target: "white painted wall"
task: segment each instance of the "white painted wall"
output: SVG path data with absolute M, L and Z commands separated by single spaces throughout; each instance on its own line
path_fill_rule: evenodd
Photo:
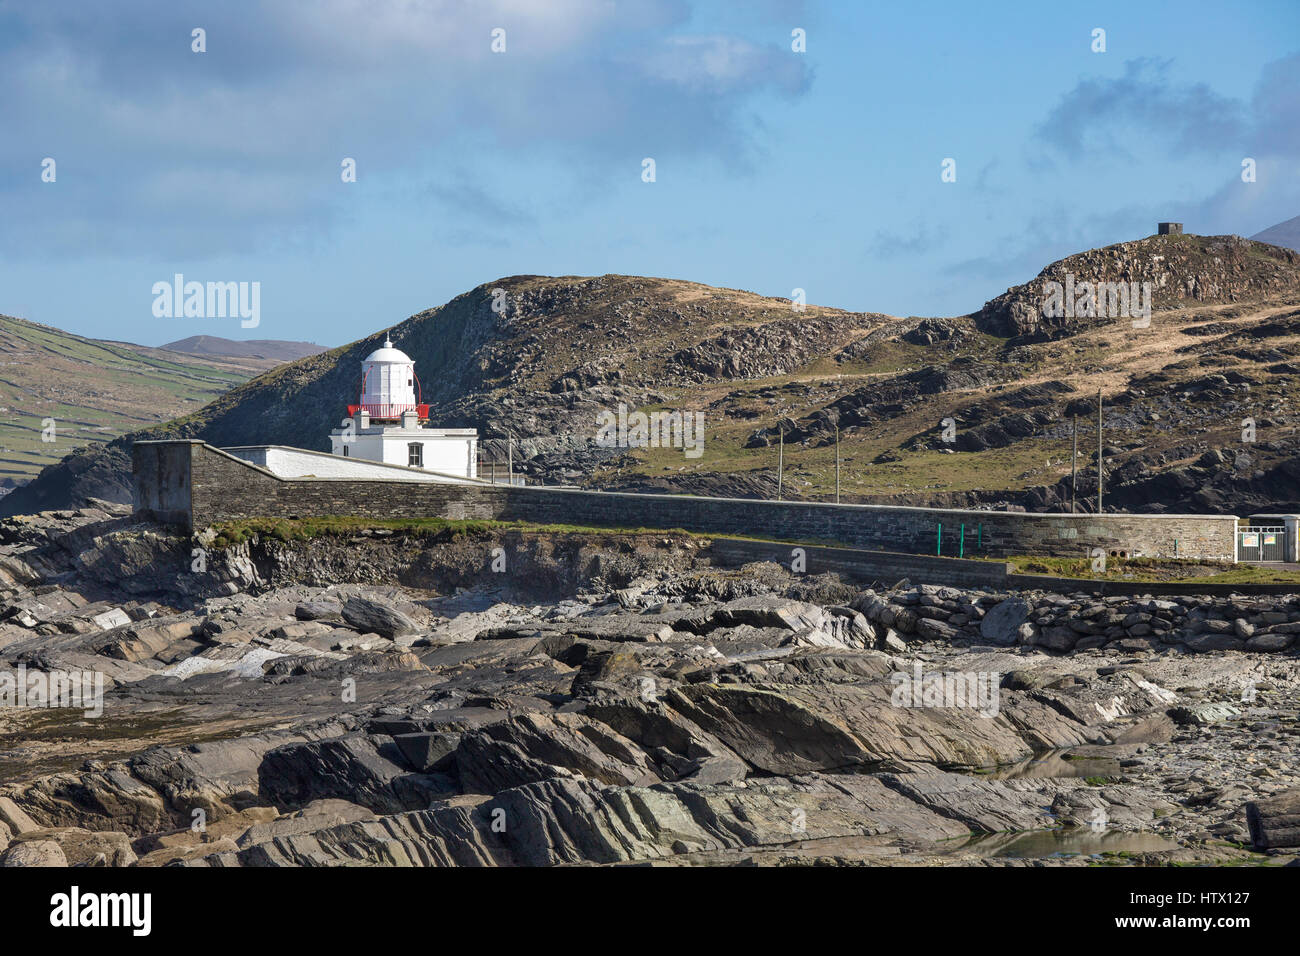
M 359 457 L 348 457 L 279 446 L 245 446 L 222 449 L 229 454 L 265 468 L 280 477 L 289 478 L 305 477 L 398 480 L 433 482 L 453 482 L 464 473 L 435 474 L 432 469 L 419 470 L 405 467 L 405 460 L 400 468 Z
M 423 446 L 422 465 L 424 469 L 469 477 L 473 477 L 476 463 L 476 439 L 452 436 L 434 437 L 410 434 L 390 434 L 376 436 L 381 446 L 377 459 L 393 465 L 409 466 L 409 444 L 417 443 Z

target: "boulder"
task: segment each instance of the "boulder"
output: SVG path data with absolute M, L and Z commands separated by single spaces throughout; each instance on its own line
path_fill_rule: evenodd
M 222 853 L 234 854 L 239 848 L 234 840 L 227 837 L 216 840 L 186 845 L 160 847 L 139 857 L 135 865 L 141 867 L 153 867 L 187 863 Z
M 177 640 L 166 631 L 158 628 L 131 628 L 117 634 L 112 641 L 102 647 L 100 652 L 106 656 L 133 663 L 147 660 L 164 651 Z
M 287 745 L 267 752 L 258 769 L 258 786 L 261 797 L 281 807 L 295 807 L 323 797 L 346 799 L 381 813 L 393 813 L 430 804 L 430 800 L 452 791 L 449 780 L 412 772 L 401 751 L 390 737 L 381 735 L 349 734 L 344 736 Z
M 8 796 L 0 796 L 0 823 L 5 824 L 13 835 L 19 835 L 41 829 L 38 824 Z
M 1197 653 L 1228 650 L 1243 650 L 1247 643 L 1233 634 L 1218 632 L 1208 632 L 1190 637 L 1183 643 L 1188 650 Z
M 112 608 L 95 615 L 91 618 L 92 623 L 100 630 L 109 630 L 113 628 L 131 623 L 131 617 L 119 608 Z
M 1284 650 L 1292 645 L 1295 640 L 1295 635 L 1288 633 L 1258 633 L 1245 642 L 1245 650 L 1259 652 L 1274 652 Z
M 1223 703 L 1200 703 L 1179 706 L 1168 710 L 1168 716 L 1178 725 L 1208 726 L 1240 715 L 1240 710 L 1231 704 Z
M 52 840 L 36 840 L 13 844 L 0 855 L 0 867 L 67 867 L 69 863 L 60 845 Z
M 1245 808 L 1250 836 L 1254 847 L 1261 850 L 1284 847 L 1300 847 L 1300 789 L 1293 789 L 1268 798 L 1249 802 Z
M 944 621 L 937 620 L 923 617 L 917 620 L 915 630 L 916 635 L 923 640 L 950 642 L 956 638 L 958 632 L 956 628 Z
M 343 618 L 351 627 L 362 633 L 376 633 L 390 639 L 413 635 L 419 632 L 418 626 L 408 616 L 388 605 L 372 599 L 357 597 L 351 597 L 344 603 L 341 613 Z
M 328 601 L 310 601 L 300 603 L 295 607 L 294 616 L 301 621 L 317 621 L 338 622 L 342 621 L 341 608 L 339 604 Z
M 1028 619 L 1031 608 L 1025 598 L 1013 597 L 1002 601 L 990 609 L 981 620 L 979 628 L 981 637 L 990 643 L 1000 646 L 1010 646 L 1016 644 L 1020 634 L 1020 628 Z
M 825 622 L 826 614 L 819 605 L 772 596 L 765 595 L 735 599 L 721 606 L 715 613 L 715 623 L 723 626 L 745 624 L 757 627 L 778 627 L 793 631 L 799 631 L 807 628 L 820 629 Z
M 1079 638 L 1079 634 L 1067 626 L 1056 625 L 1043 628 L 1035 637 L 1035 644 L 1057 652 L 1064 652 L 1072 649 Z
M 470 792 L 488 793 L 557 775 L 576 774 L 612 785 L 649 785 L 662 779 L 647 755 L 639 746 L 607 725 L 580 714 L 564 713 L 527 713 L 485 727 L 480 731 L 464 735 L 455 756 L 458 773 L 465 788 Z M 539 768 L 547 768 L 541 777 Z
M 982 717 L 973 709 L 920 706 L 897 706 L 894 683 L 879 682 L 866 685 L 850 684 L 830 686 L 758 685 L 697 685 L 675 688 L 666 695 L 665 702 L 705 729 L 758 770 L 782 775 L 815 771 L 857 772 L 874 769 L 890 761 L 929 763 L 952 768 L 974 768 L 1014 762 L 1030 755 L 1031 749 L 1005 715 Z
M 97 832 L 77 827 L 39 829 L 15 838 L 11 848 L 27 843 L 54 842 L 59 848 L 68 866 L 131 866 L 137 858 L 128 835 L 122 832 L 110 831 Z
M 461 734 L 452 732 L 425 731 L 393 735 L 393 740 L 405 757 L 408 763 L 418 772 L 448 771 L 455 768 L 454 755 L 461 742 Z

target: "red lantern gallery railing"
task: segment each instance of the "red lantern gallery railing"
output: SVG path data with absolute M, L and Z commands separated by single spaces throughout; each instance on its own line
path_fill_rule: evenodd
M 366 411 L 371 419 L 386 420 L 400 420 L 403 413 L 409 410 L 414 410 L 419 420 L 423 421 L 428 419 L 428 404 L 364 404 L 362 405 L 351 405 L 347 406 L 349 417 L 355 416 L 360 409 Z

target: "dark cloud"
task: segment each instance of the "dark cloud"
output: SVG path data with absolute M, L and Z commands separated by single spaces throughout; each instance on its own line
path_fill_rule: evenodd
M 1239 142 L 1251 126 L 1246 105 L 1237 100 L 1220 96 L 1204 83 L 1179 85 L 1168 81 L 1169 62 L 1146 58 L 1126 62 L 1121 78 L 1087 78 L 1068 91 L 1037 128 L 1037 137 L 1048 151 L 1077 161 L 1104 153 L 1130 154 L 1155 148 L 1173 152 L 1204 152 L 1222 149 L 1225 143 Z
M 6 206 L 0 248 L 12 255 L 115 251 L 199 255 L 249 251 L 258 243 L 304 231 L 321 237 L 344 215 L 352 196 L 338 178 L 341 158 L 357 159 L 359 183 L 436 180 L 455 183 L 434 198 L 485 214 L 527 220 L 531 212 L 492 200 L 492 184 L 465 159 L 484 149 L 515 162 L 524 181 L 546 164 L 579 180 L 594 166 L 627 163 L 635 173 L 642 157 L 704 159 L 739 168 L 760 149 L 751 112 L 755 97 L 799 97 L 811 80 L 804 61 L 777 43 L 686 29 L 694 11 L 684 0 L 426 0 L 320 0 L 307 4 L 234 0 L 220 4 L 121 0 L 112 4 L 0 3 L 0 201 Z M 58 161 L 58 183 L 40 183 L 40 161 L 49 155 Z M 206 29 L 207 53 L 191 53 L 191 29 Z M 491 52 L 491 30 L 506 30 L 506 53 Z

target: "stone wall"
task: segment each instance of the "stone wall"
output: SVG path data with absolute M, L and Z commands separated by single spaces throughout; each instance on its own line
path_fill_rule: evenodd
M 1245 594 L 1294 595 L 1295 584 L 1218 584 L 1203 580 L 1156 583 L 1115 579 L 1070 578 L 1045 575 L 1013 573 L 1013 566 L 1005 562 L 795 545 L 719 537 L 712 539 L 710 553 L 716 564 L 733 567 L 756 561 L 771 561 L 793 571 L 793 551 L 798 546 L 804 553 L 804 573 L 812 575 L 829 572 L 864 583 L 875 582 L 889 587 L 905 579 L 913 585 L 934 585 L 998 591 L 1032 591 L 1056 594 L 1093 594 L 1103 597 L 1135 597 L 1158 593 L 1165 596 L 1184 595 L 1205 599 Z
M 349 515 L 377 518 L 431 517 L 507 520 L 620 528 L 683 529 L 706 534 L 739 535 L 807 542 L 834 542 L 863 549 L 947 556 L 1000 557 L 1018 553 L 1080 557 L 1096 546 L 1116 555 L 1203 558 L 1235 561 L 1236 516 L 1100 515 L 1034 514 L 616 493 L 555 488 L 433 484 L 410 481 L 311 478 L 283 479 L 215 448 L 196 442 L 141 442 L 136 444 L 137 499 L 142 510 L 175 513 L 178 496 L 160 498 L 152 489 L 160 483 L 153 471 L 164 469 L 169 483 L 178 458 L 189 457 L 190 512 L 182 519 L 164 519 L 198 528 L 223 520 L 255 517 Z
M 723 538 L 717 538 L 712 541 L 711 554 L 716 562 L 725 566 L 735 566 L 756 561 L 773 561 L 793 571 L 794 550 L 797 546 L 803 553 L 803 573 L 812 575 L 830 572 L 861 581 L 879 581 L 892 586 L 905 579 L 914 584 L 939 584 L 958 587 L 1004 589 L 1007 585 L 1010 567 L 1006 562 L 969 560 L 889 552 L 868 552 L 811 546 L 777 545 L 765 542 Z
M 136 443 L 133 453 L 134 505 L 136 511 L 148 514 L 158 521 L 167 524 L 190 524 L 192 511 L 191 494 L 191 443 L 181 441 Z

